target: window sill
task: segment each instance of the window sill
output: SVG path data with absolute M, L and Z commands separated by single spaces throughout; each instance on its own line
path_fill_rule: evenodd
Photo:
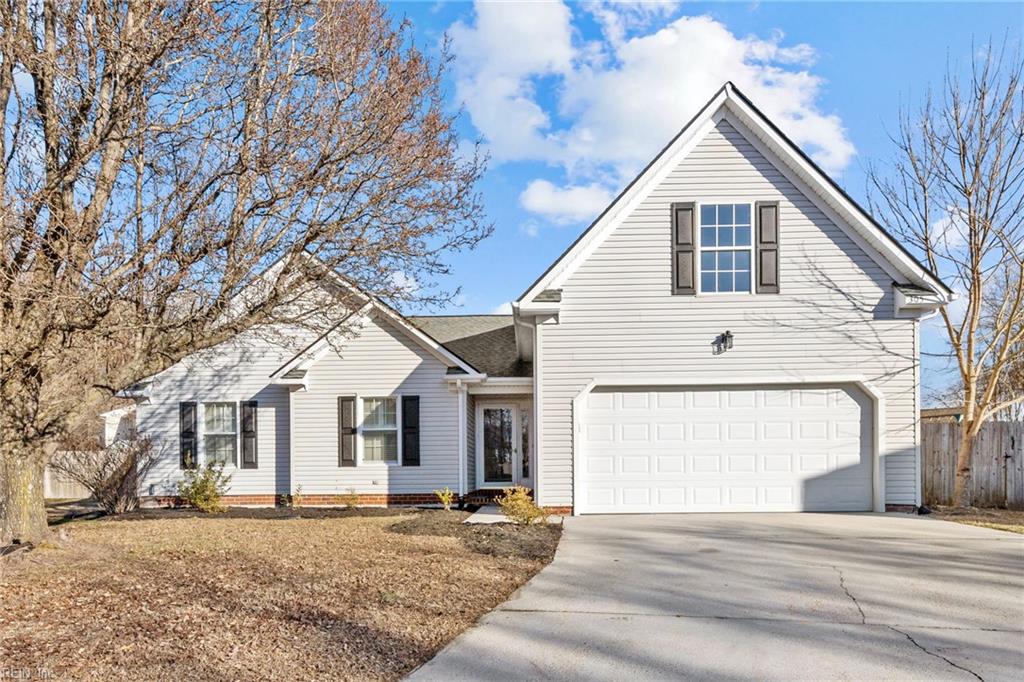
M 695 294 L 693 298 L 728 301 L 738 301 L 747 300 L 765 295 L 763 294 L 729 292 L 727 293 L 704 292 Z

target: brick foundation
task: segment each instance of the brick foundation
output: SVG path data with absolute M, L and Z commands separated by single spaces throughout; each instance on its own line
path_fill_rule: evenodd
M 885 512 L 891 512 L 913 514 L 917 513 L 918 509 L 915 505 L 897 504 L 885 504 Z
M 437 496 L 431 493 L 400 493 L 378 494 L 374 493 L 358 494 L 332 494 L 328 495 L 310 494 L 302 494 L 302 506 L 346 506 L 353 503 L 360 506 L 402 506 L 432 504 L 439 504 Z M 224 505 L 231 506 L 283 506 L 288 504 L 288 495 L 279 495 L 261 494 L 259 495 L 226 495 L 221 498 Z M 142 498 L 144 505 L 168 507 L 181 506 L 182 502 L 180 498 L 172 496 Z
M 359 506 L 399 506 L 436 505 L 440 504 L 433 492 L 427 493 L 378 493 L 334 494 L 302 494 L 302 506 L 347 506 L 354 503 Z M 287 495 L 258 494 L 260 495 L 225 495 L 221 499 L 226 506 L 287 506 L 289 502 Z M 467 494 L 463 500 L 465 504 L 476 505 L 492 504 L 494 500 L 503 491 L 486 489 L 473 491 Z M 175 496 L 142 497 L 142 505 L 149 507 L 173 507 L 184 506 L 182 500 Z M 545 510 L 554 515 L 572 515 L 572 506 L 546 506 Z

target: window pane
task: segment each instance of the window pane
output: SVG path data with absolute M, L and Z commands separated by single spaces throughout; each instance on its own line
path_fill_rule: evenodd
M 701 266 L 702 270 L 711 270 L 715 269 L 715 252 L 703 252 L 701 255 Z
M 365 398 L 363 402 L 364 413 L 363 418 L 363 423 L 364 427 L 375 428 L 393 428 L 397 425 L 396 400 L 392 398 Z
M 736 251 L 734 259 L 735 263 L 735 270 L 743 270 L 750 271 L 750 251 Z
M 234 403 L 224 402 L 226 403 L 204 403 L 204 430 L 209 433 L 233 434 L 236 430 L 235 422 L 236 416 Z
M 701 225 L 714 225 L 716 221 L 716 209 L 715 205 L 705 205 L 701 207 Z
M 729 204 L 718 205 L 718 222 L 720 225 L 727 224 L 732 224 L 733 220 L 733 205 Z
M 718 281 L 718 291 L 723 292 L 728 292 L 733 291 L 732 272 L 728 273 L 718 273 L 717 279 Z
M 720 227 L 718 230 L 718 246 L 733 246 L 733 227 Z
M 745 272 L 737 272 L 735 275 L 735 291 L 750 292 L 750 276 L 749 271 Z
M 385 431 L 375 432 L 371 431 L 363 433 L 364 447 L 363 459 L 366 461 L 397 461 L 397 431 Z
M 226 466 L 235 464 L 235 456 L 237 443 L 235 435 L 205 435 L 205 451 L 206 461 L 210 463 L 220 463 Z
M 701 246 L 708 246 L 712 247 L 716 245 L 715 238 L 715 227 L 703 227 L 701 230 Z
M 750 206 L 746 204 L 740 204 L 735 206 L 735 223 L 738 225 L 750 225 Z
M 751 232 L 750 227 L 743 226 L 743 227 L 735 227 L 735 245 L 740 246 L 749 246 L 750 242 Z
M 733 270 L 733 251 L 724 251 L 718 253 L 718 270 Z
M 715 275 L 713 272 L 706 272 L 701 274 L 701 288 L 702 292 L 713 292 L 717 291 Z

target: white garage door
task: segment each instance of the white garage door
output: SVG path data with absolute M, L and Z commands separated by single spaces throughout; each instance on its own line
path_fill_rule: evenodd
M 872 508 L 872 469 L 870 455 L 870 400 L 854 388 L 756 388 L 693 390 L 595 390 L 586 398 L 582 424 L 578 504 L 579 513 L 754 511 L 866 511 Z

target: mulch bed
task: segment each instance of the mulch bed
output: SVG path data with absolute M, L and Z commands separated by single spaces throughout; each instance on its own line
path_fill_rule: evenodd
M 467 513 L 400 509 L 235 509 L 220 515 L 200 515 L 184 510 L 144 510 L 123 516 L 65 523 L 58 528 L 66 540 L 52 547 L 42 547 L 0 564 L 0 670 L 32 671 L 33 678 L 185 680 L 190 679 L 397 679 L 432 657 L 435 652 L 503 600 L 551 560 L 561 528 L 461 524 Z

